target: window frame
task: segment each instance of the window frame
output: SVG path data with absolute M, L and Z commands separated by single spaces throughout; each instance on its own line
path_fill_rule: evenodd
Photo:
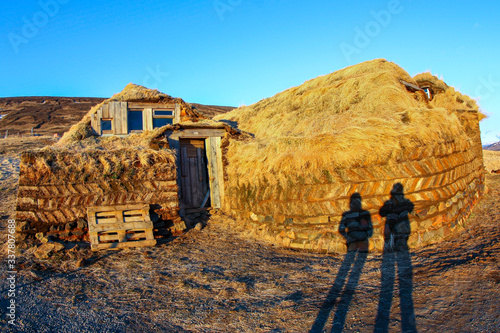
M 145 110 L 142 108 L 131 108 L 127 109 L 127 130 L 128 134 L 138 133 L 142 133 L 144 130 L 144 125 L 145 127 L 144 120 L 144 114 Z M 130 125 L 129 112 L 141 112 L 142 129 L 138 130 L 132 130 L 130 129 Z
M 152 111 L 152 117 L 153 129 L 158 128 L 169 125 L 171 125 L 171 124 L 167 124 L 159 127 L 155 127 L 154 124 L 154 120 L 157 119 L 171 119 L 173 124 L 174 124 L 176 116 L 176 111 L 175 109 L 167 108 L 153 108 Z M 158 111 L 167 111 L 173 113 L 170 115 L 156 115 L 157 110 Z
M 113 118 L 101 118 L 100 129 L 101 127 L 101 135 L 112 134 L 114 134 L 113 127 Z M 103 130 L 103 121 L 109 121 L 111 126 L 111 129 L 109 130 Z

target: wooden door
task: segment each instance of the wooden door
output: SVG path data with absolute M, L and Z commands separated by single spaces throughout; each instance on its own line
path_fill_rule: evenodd
M 209 182 L 204 139 L 180 139 L 180 155 L 181 177 L 181 198 L 184 208 L 200 208 L 209 191 Z M 209 206 L 208 201 L 205 206 Z

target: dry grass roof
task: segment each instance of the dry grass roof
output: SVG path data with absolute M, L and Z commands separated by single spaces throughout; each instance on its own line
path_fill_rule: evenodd
M 69 149 L 47 147 L 41 150 L 24 152 L 21 156 L 20 184 L 58 184 L 63 180 L 75 183 L 97 181 L 104 179 L 119 179 L 130 180 L 135 178 L 142 179 L 155 178 L 155 174 L 167 172 L 165 164 L 174 168 L 175 162 L 175 154 L 170 150 L 162 150 L 127 148 L 104 150 L 89 149 L 80 151 Z
M 252 183 L 259 179 L 264 182 L 275 183 L 277 179 L 288 180 L 292 177 L 309 175 L 333 168 L 345 168 L 373 163 L 382 164 L 392 160 L 396 161 L 402 151 L 429 144 L 456 142 L 465 148 L 471 144 L 456 114 L 451 111 L 455 109 L 478 109 L 474 101 L 450 88 L 442 96 L 429 103 L 422 91 L 410 92 L 401 81 L 405 81 L 414 85 L 419 85 L 408 73 L 394 63 L 381 59 L 377 59 L 346 68 L 330 74 L 313 79 L 250 106 L 241 107 L 213 119 L 236 122 L 241 130 L 254 134 L 256 139 L 243 142 L 231 142 L 228 153 L 230 174 L 241 183 Z

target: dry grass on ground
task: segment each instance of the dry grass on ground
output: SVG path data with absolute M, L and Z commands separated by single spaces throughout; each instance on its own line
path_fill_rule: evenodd
M 485 165 L 486 170 L 490 172 L 493 170 L 500 170 L 500 151 L 493 151 L 483 150 L 484 165 Z

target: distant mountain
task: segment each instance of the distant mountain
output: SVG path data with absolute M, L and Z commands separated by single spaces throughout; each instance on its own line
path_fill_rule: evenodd
M 483 148 L 485 150 L 500 151 L 500 141 L 489 145 L 484 145 Z
M 56 133 L 60 135 L 67 131 L 72 125 L 78 123 L 89 110 L 94 106 L 102 102 L 105 98 L 67 97 L 8 97 L 6 98 L 0 98 L 0 137 L 3 137 L 8 130 L 9 136 L 20 134 L 30 134 L 32 127 L 34 133 L 40 135 L 47 135 L 51 136 Z M 231 111 L 235 107 L 205 105 L 192 103 L 206 118 L 211 118 L 219 114 Z

